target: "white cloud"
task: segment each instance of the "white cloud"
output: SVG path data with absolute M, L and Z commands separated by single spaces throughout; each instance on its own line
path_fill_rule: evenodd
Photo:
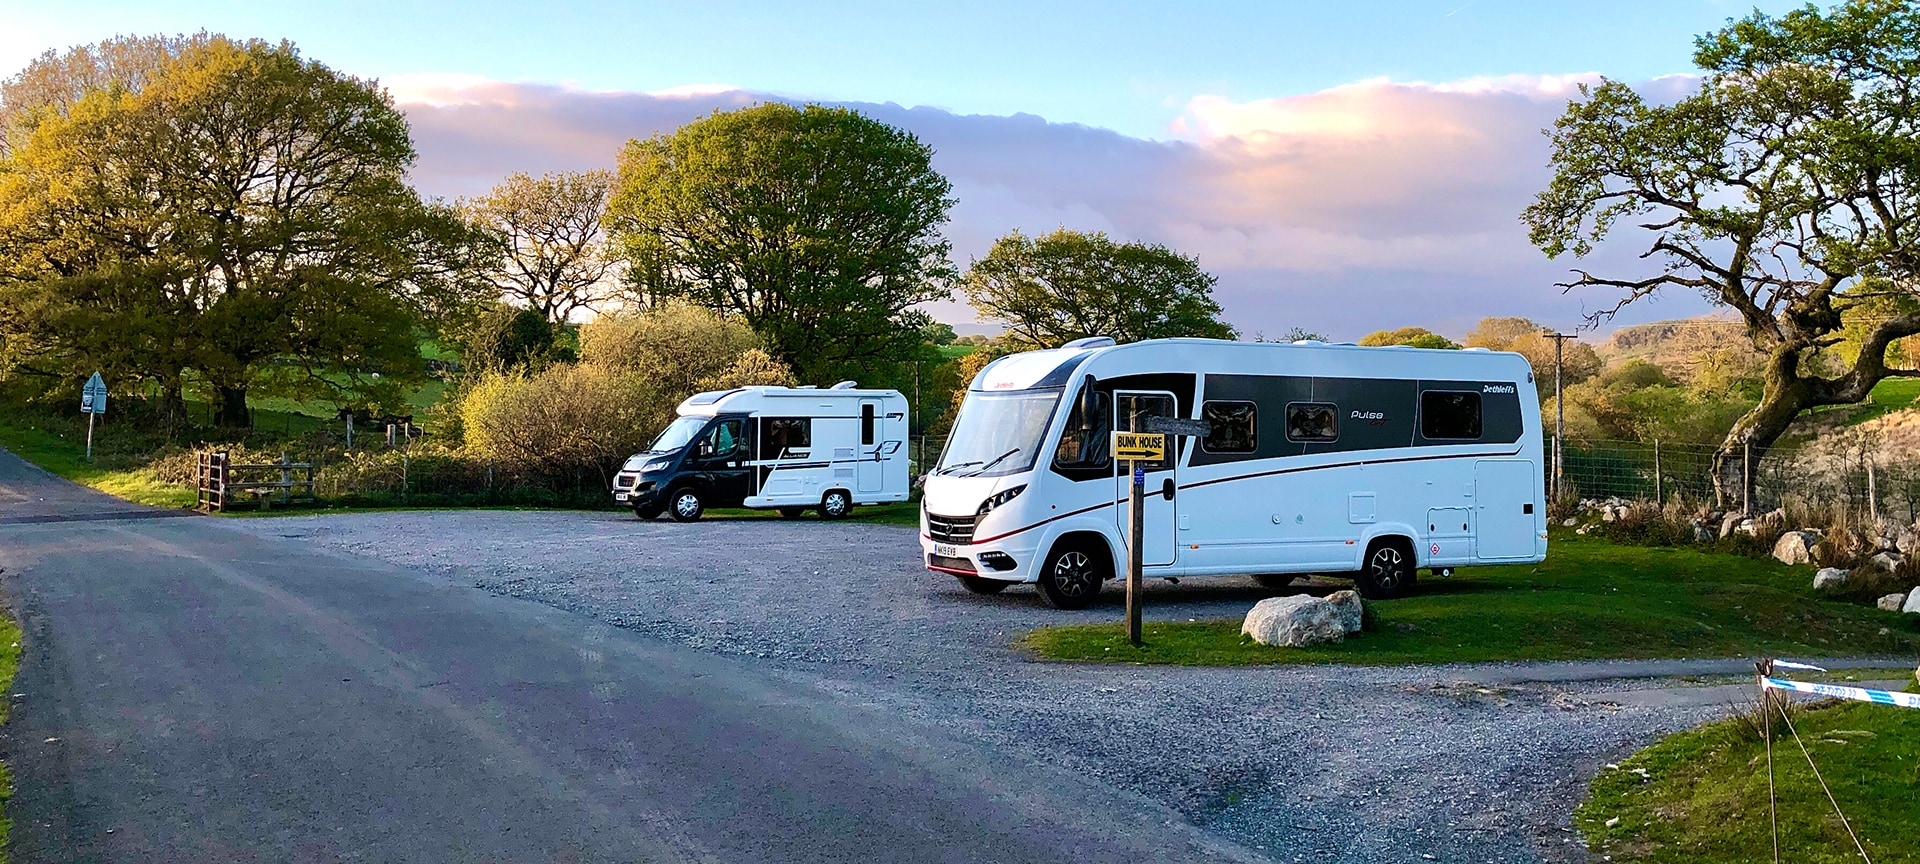
M 1350 338 L 1379 327 L 1421 324 L 1459 333 L 1484 314 L 1523 314 L 1570 327 L 1583 305 L 1550 287 L 1567 267 L 1546 260 L 1527 243 L 1517 214 L 1549 177 L 1542 133 L 1591 74 L 1554 76 L 1503 76 L 1437 83 L 1366 80 L 1310 94 L 1238 102 L 1217 96 L 1195 96 L 1172 127 L 1173 140 L 1155 141 L 1027 115 L 983 116 L 881 103 L 850 106 L 915 133 L 936 150 L 935 165 L 953 181 L 958 202 L 948 231 L 962 264 L 1008 230 L 1046 231 L 1060 225 L 1165 244 L 1191 255 L 1221 278 L 1220 295 L 1231 319 L 1246 332 L 1302 325 Z M 425 192 L 449 196 L 478 193 L 509 172 L 606 167 L 624 141 L 669 130 L 711 112 L 775 98 L 711 84 L 653 92 L 588 92 L 563 86 L 507 84 L 466 76 L 399 77 L 385 82 L 412 120 L 421 154 L 415 177 Z M 1673 76 L 1648 83 L 1649 98 L 1670 98 L 1694 86 L 1691 77 Z M 1699 302 L 1682 296 L 1657 311 L 1667 318 L 1699 311 Z M 942 304 L 935 313 L 960 318 L 965 307 Z

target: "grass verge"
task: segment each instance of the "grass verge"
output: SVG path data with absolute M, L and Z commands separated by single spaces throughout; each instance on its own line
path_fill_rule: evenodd
M 9 614 L 0 613 L 0 694 L 9 693 L 19 663 L 21 640 L 21 629 Z M 0 809 L 3 809 L 13 792 L 10 774 L 4 764 L 0 764 Z M 0 815 L 0 864 L 5 864 L 9 857 L 7 853 L 11 821 Z M 0 700 L 0 724 L 6 720 L 12 702 L 11 698 Z
M 1602 771 L 1573 819 L 1593 850 L 1616 862 L 1686 862 L 1694 864 L 1771 861 L 1773 851 L 1764 742 L 1749 720 L 1734 718 L 1673 735 Z M 1797 712 L 1792 723 L 1873 862 L 1920 864 L 1920 843 L 1913 838 L 1913 826 L 1920 821 L 1920 711 L 1850 701 Z M 1775 716 L 1774 781 L 1780 816 L 1781 860 L 1838 864 L 1861 860 L 1797 744 Z
M 1122 623 L 1047 627 L 1028 632 L 1022 643 L 1042 658 L 1065 661 L 1210 665 L 1301 663 L 1380 664 L 1752 656 L 1910 655 L 1920 650 L 1920 618 L 1813 597 L 1810 569 L 1737 555 L 1678 548 L 1619 545 L 1595 539 L 1556 535 L 1547 560 L 1541 564 L 1464 568 L 1451 580 L 1425 578 L 1414 597 L 1369 604 L 1369 629 L 1343 642 L 1314 648 L 1274 648 L 1240 635 L 1240 618 L 1145 624 L 1141 648 L 1128 645 Z
M 123 464 L 127 458 L 100 442 L 101 430 L 96 430 L 96 458 L 91 463 L 85 459 L 85 438 L 78 441 L 46 429 L 0 425 L 0 446 L 52 473 L 75 482 L 137 503 L 160 507 L 191 507 L 197 502 L 194 490 L 160 481 L 137 464 Z

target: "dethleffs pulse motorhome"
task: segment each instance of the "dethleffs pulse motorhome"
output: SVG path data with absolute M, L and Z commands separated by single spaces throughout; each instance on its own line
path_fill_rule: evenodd
M 614 480 L 613 497 L 643 519 L 656 519 L 663 511 L 679 521 L 694 521 L 712 506 L 775 509 L 790 519 L 816 507 L 823 518 L 843 518 L 857 505 L 904 501 L 908 499 L 907 400 L 896 390 L 858 390 L 852 381 L 827 389 L 759 386 L 696 394 L 678 405 L 678 418 L 657 436 L 647 451 L 631 456 Z
M 1350 574 L 1368 597 L 1394 597 L 1412 588 L 1417 567 L 1444 571 L 1458 565 L 1541 561 L 1547 544 L 1539 404 L 1529 365 L 1521 355 L 1503 352 L 1168 339 L 1125 344 L 1092 337 L 1055 349 L 1009 355 L 985 367 L 971 384 L 940 462 L 925 479 L 921 541 L 927 568 L 954 576 L 976 593 L 995 593 L 1015 582 L 1033 582 L 1050 606 L 1079 609 L 1090 603 L 1104 581 L 1125 570 L 1130 475 L 1109 456 L 1111 431 L 1145 431 L 1154 416 L 1204 420 L 1206 435 L 1174 439 L 1165 459 L 1145 464 L 1143 571 L 1149 577 L 1248 574 L 1274 586 L 1306 573 Z

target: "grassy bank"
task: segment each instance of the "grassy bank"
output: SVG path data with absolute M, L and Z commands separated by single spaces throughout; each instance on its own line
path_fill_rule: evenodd
M 1600 773 L 1574 819 L 1593 849 L 1614 861 L 1725 864 L 1773 860 L 1765 745 L 1750 723 L 1734 718 L 1671 736 Z M 1798 713 L 1792 723 L 1874 863 L 1920 862 L 1920 842 L 1913 838 L 1914 825 L 1920 824 L 1920 711 L 1851 701 Z M 1792 735 L 1778 728 L 1773 746 L 1782 860 L 1838 864 L 1861 860 Z
M 1275 648 L 1255 643 L 1240 634 L 1241 618 L 1146 624 L 1142 648 L 1130 646 L 1119 623 L 1040 628 L 1027 634 L 1023 643 L 1041 658 L 1069 661 L 1214 665 L 1293 663 L 1397 664 L 1531 660 L 1626 659 L 1753 656 L 1910 655 L 1920 650 L 1920 618 L 1813 597 L 1810 569 L 1737 555 L 1678 548 L 1630 546 L 1555 534 L 1547 561 L 1540 564 L 1461 569 L 1452 580 L 1424 578 L 1415 597 L 1370 604 L 1370 629 L 1339 644 L 1312 648 Z
M 21 631 L 11 615 L 0 613 L 0 693 L 8 693 L 17 670 L 20 655 Z M 0 809 L 4 808 L 13 791 L 10 774 L 4 765 L 0 765 Z M 5 864 L 9 857 L 7 853 L 11 821 L 0 815 L 0 864 Z M 0 700 L 0 722 L 4 722 L 9 712 L 12 699 Z
M 0 425 L 0 446 L 52 473 L 86 486 L 139 503 L 160 507 L 191 507 L 196 502 L 196 493 L 191 489 L 161 481 L 143 468 L 144 461 L 129 457 L 104 440 L 106 430 L 96 430 L 96 454 L 92 462 L 86 460 L 84 432 L 76 441 L 70 432 L 37 427 L 28 428 Z

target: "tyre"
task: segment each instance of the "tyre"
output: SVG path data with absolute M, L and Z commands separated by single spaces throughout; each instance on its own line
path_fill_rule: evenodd
M 1252 577 L 1257 584 L 1264 588 L 1276 590 L 1288 587 L 1300 577 L 1286 574 L 1259 574 Z
M 786 508 L 779 508 L 777 512 L 784 519 L 790 520 L 799 518 L 804 515 L 806 508 L 796 507 L 788 507 Z
M 1059 610 L 1080 610 L 1091 605 L 1105 580 L 1115 575 L 1106 550 L 1086 541 L 1067 541 L 1058 543 L 1044 561 L 1037 580 L 1038 593 L 1046 605 Z
M 853 506 L 850 495 L 847 491 L 839 489 L 829 490 L 823 497 L 819 510 L 821 517 L 828 520 L 844 518 L 852 512 Z
M 636 517 L 644 521 L 651 521 L 658 518 L 664 511 L 658 507 L 652 507 L 636 506 L 632 509 Z
M 669 496 L 669 512 L 674 520 L 680 522 L 692 522 L 698 520 L 704 512 L 704 503 L 697 492 L 690 488 L 683 488 Z
M 1370 544 L 1360 572 L 1353 576 L 1357 590 L 1365 598 L 1378 600 L 1402 597 L 1412 590 L 1416 579 L 1413 550 L 1404 539 L 1397 538 L 1381 538 Z
M 980 595 L 992 595 L 1001 593 L 1012 583 L 1002 580 L 976 576 L 958 576 L 956 577 L 966 590 L 972 593 Z

